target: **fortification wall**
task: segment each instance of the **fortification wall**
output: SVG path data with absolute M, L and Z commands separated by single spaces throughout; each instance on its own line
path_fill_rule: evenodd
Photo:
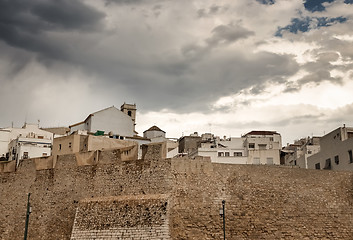
M 222 220 L 219 215 L 222 200 L 226 200 L 226 235 L 228 239 L 353 239 L 353 172 L 295 169 L 276 166 L 232 165 L 211 163 L 208 158 L 186 159 L 188 158 L 160 159 L 162 145 L 156 144 L 144 149 L 145 160 L 121 160 L 119 150 L 103 151 L 86 157 L 90 160 L 77 159 L 75 155 L 60 156 L 54 169 L 38 170 L 34 160 L 23 161 L 16 172 L 0 173 L 0 239 L 22 239 L 24 231 L 27 193 L 31 192 L 32 213 L 30 219 L 28 239 L 109 239 L 113 238 L 172 239 L 223 239 Z
M 170 214 L 171 234 L 174 239 L 223 239 L 223 222 L 218 210 L 222 207 L 222 200 L 226 201 L 225 207 L 226 235 L 227 239 L 353 239 L 353 172 L 342 172 L 311 170 L 273 166 L 211 164 L 202 160 L 173 159 L 172 166 L 175 184 L 172 192 Z
M 171 191 L 170 178 L 170 161 L 165 160 L 156 163 L 151 160 L 142 160 L 124 161 L 113 156 L 119 155 L 117 150 L 100 152 L 98 161 L 93 165 L 86 165 L 78 166 L 75 155 L 68 155 L 58 156 L 55 169 L 36 170 L 36 165 L 34 160 L 23 161 L 16 172 L 6 173 L 0 173 L 0 239 L 5 240 L 23 238 L 25 220 L 27 197 L 29 191 L 31 194 L 32 213 L 30 217 L 28 239 L 70 239 L 76 212 L 82 199 L 92 199 L 115 196 L 147 195 L 163 194 Z M 147 153 L 146 158 L 152 158 Z

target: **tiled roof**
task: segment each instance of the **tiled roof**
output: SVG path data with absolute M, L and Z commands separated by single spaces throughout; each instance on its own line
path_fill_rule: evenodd
M 151 127 L 147 130 L 143 132 L 152 131 L 160 131 L 165 133 L 166 132 L 162 130 L 158 127 L 154 125 L 154 126 Z
M 274 131 L 252 131 L 246 134 L 245 135 L 245 136 L 250 135 L 271 135 L 280 134 Z

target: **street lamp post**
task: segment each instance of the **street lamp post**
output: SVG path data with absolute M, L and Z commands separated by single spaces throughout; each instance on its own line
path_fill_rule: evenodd
M 27 240 L 28 227 L 29 221 L 29 216 L 31 213 L 30 197 L 30 193 L 28 193 L 27 209 L 26 216 L 25 227 L 24 240 Z
M 222 208 L 220 208 L 220 215 L 223 219 L 223 232 L 224 240 L 226 239 L 225 234 L 225 200 L 222 200 Z

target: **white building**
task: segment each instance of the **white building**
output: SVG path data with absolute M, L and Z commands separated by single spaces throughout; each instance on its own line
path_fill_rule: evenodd
M 288 166 L 297 166 L 301 168 L 308 168 L 308 157 L 312 156 L 320 151 L 320 137 L 309 137 L 307 138 L 303 138 L 294 142 L 294 144 L 291 144 L 287 146 L 282 149 L 282 152 L 284 156 L 284 164 Z
M 346 170 L 353 171 L 353 127 L 340 127 L 329 133 L 320 138 L 320 151 L 312 156 L 308 157 L 308 168 L 313 169 L 321 169 L 342 170 Z
M 212 162 L 235 164 L 260 164 L 279 165 L 280 163 L 281 135 L 275 132 L 263 131 L 253 131 L 239 138 L 233 138 L 235 137 L 221 139 L 209 133 L 205 134 L 202 134 L 201 139 L 199 142 L 199 147 L 188 155 L 192 157 L 197 156 L 209 156 Z
M 40 129 L 38 124 L 26 124 L 21 128 L 6 128 L 0 130 L 0 156 L 5 156 L 7 160 L 16 160 L 18 165 L 19 161 L 23 159 L 29 158 L 33 158 L 51 155 L 51 150 L 53 139 L 53 134 L 49 132 Z
M 83 121 L 76 124 L 70 126 L 70 132 L 72 133 L 79 130 L 85 130 L 90 134 L 94 134 L 96 133 L 114 136 L 118 136 L 120 139 L 124 139 L 124 137 L 132 137 L 136 134 L 135 127 L 136 105 L 126 104 L 125 103 L 121 106 L 121 110 L 119 110 L 113 106 L 93 113 L 88 115 L 88 117 Z
M 242 137 L 246 137 L 245 146 L 248 153 L 248 164 L 262 164 L 273 165 L 271 164 L 280 165 L 280 151 L 282 147 L 281 135 L 279 133 L 272 131 L 251 131 Z
M 178 143 L 177 141 L 172 139 L 166 138 L 166 132 L 162 130 L 158 127 L 157 126 L 153 126 L 147 130 L 146 129 L 143 133 L 143 137 L 149 139 L 151 143 L 166 142 L 167 154 L 166 158 L 172 158 L 178 155 L 179 155 L 178 147 Z

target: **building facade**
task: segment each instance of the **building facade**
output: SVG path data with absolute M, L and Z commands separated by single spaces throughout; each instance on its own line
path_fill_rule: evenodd
M 51 151 L 53 140 L 53 133 L 48 132 L 43 130 L 39 128 L 38 124 L 31 124 L 25 123 L 22 128 L 6 128 L 0 130 L 0 156 L 5 158 L 9 161 L 15 160 L 17 166 L 20 160 L 31 158 L 43 157 L 51 155 Z
M 193 136 L 189 139 L 195 139 L 192 146 L 193 148 L 188 147 L 189 151 L 188 154 L 190 157 L 201 156 L 210 157 L 212 162 L 232 164 L 258 164 L 279 165 L 280 163 L 281 135 L 276 132 L 264 131 L 253 131 L 239 138 L 232 137 L 228 138 L 225 137 L 221 138 L 210 133 L 202 134 L 201 137 Z M 188 137 L 183 137 L 181 140 L 185 141 Z
M 301 168 L 308 168 L 308 157 L 312 156 L 320 151 L 320 137 L 309 137 L 307 138 L 303 138 L 294 142 L 294 144 L 290 144 L 282 149 L 282 153 L 284 161 L 284 165 L 291 166 L 297 166 Z
M 353 171 L 353 127 L 340 127 L 325 135 L 320 139 L 320 151 L 312 156 L 308 157 L 308 168 L 313 169 L 341 170 Z
M 91 114 L 83 121 L 76 124 L 70 126 L 70 132 L 72 133 L 79 130 L 83 130 L 88 132 L 90 134 L 101 133 L 105 135 L 118 136 L 121 140 L 125 137 L 131 137 L 135 135 L 135 124 L 136 108 L 136 104 L 134 108 L 127 108 L 131 105 L 126 104 L 121 105 L 121 111 L 113 106 L 96 112 Z

